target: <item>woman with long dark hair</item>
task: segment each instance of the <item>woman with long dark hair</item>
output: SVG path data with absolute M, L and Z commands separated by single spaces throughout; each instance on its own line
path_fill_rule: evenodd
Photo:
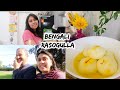
M 65 79 L 66 77 L 65 76 L 65 72 L 62 71 L 57 68 L 54 56 L 53 57 L 52 53 L 50 53 L 49 49 L 47 50 L 38 50 L 37 53 L 36 57 L 37 65 L 36 79 Z
M 25 45 L 35 45 L 40 44 L 41 40 L 42 42 L 43 32 L 39 26 L 39 22 L 38 17 L 34 14 L 29 14 L 26 19 L 26 26 L 25 30 L 23 34 L 23 41 Z

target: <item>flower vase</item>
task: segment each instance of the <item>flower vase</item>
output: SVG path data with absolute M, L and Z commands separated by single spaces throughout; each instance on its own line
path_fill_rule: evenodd
M 76 32 L 70 39 L 70 41 L 73 41 L 80 38 L 85 37 L 85 36 L 82 31 L 82 29 L 78 30 L 78 28 Z
M 78 30 L 77 28 L 76 37 L 78 39 L 84 37 L 85 37 L 85 36 L 82 31 L 82 29 Z

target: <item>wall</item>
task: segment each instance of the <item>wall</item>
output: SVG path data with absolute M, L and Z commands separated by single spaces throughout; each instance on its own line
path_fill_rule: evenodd
M 119 40 L 120 40 L 120 17 L 116 20 L 111 20 L 109 23 L 108 22 L 106 26 L 107 30 L 106 31 L 102 36 L 106 36 L 112 38 Z
M 10 43 L 10 39 L 9 26 L 9 17 L 10 15 L 8 11 L 0 11 L 0 45 L 5 44 L 12 44 Z M 17 33 L 14 33 L 14 36 L 13 39 L 14 37 L 13 44 L 15 44 L 17 43 Z

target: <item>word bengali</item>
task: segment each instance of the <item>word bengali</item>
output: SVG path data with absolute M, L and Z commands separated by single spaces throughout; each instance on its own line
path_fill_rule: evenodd
M 71 35 L 68 33 L 44 33 L 43 41 L 44 40 L 70 40 Z

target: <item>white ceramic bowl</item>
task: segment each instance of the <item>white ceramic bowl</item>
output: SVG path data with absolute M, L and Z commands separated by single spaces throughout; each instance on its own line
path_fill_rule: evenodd
M 120 76 L 120 41 L 110 38 L 106 37 L 98 36 L 89 36 L 91 37 L 86 37 L 78 39 L 74 41 L 73 41 L 75 45 L 75 49 L 66 49 L 66 72 L 73 76 L 74 78 L 83 79 L 88 79 L 90 78 L 86 78 L 78 75 L 75 71 L 73 67 L 73 61 L 76 56 L 76 54 L 77 56 L 79 52 L 80 53 L 83 49 L 92 45 L 99 45 L 103 47 L 108 50 L 112 51 L 114 53 L 117 60 L 118 65 L 118 69 L 116 73 L 113 75 L 107 78 L 103 78 L 106 79 L 112 79 L 119 78 Z

